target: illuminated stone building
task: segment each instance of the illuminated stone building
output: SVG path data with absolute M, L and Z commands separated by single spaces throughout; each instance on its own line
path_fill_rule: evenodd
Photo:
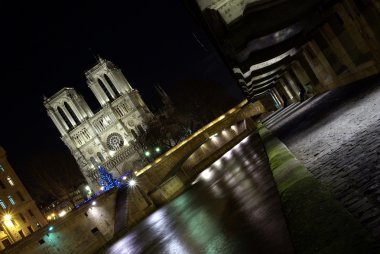
M 201 23 L 219 51 L 249 101 L 262 100 L 267 107 L 279 108 L 329 90 L 380 73 L 380 2 L 376 0 L 300 0 L 286 1 L 276 0 L 272 1 L 264 0 L 183 0 L 195 18 Z
M 20 180 L 7 160 L 6 153 L 4 149 L 0 145 L 0 250 L 14 243 L 31 234 L 39 228 L 46 225 L 46 221 Z
M 87 83 L 102 108 L 97 112 L 93 112 L 81 95 L 76 92 L 74 88 L 64 88 L 49 98 L 45 98 L 44 103 L 48 114 L 61 134 L 61 139 L 71 151 L 90 187 L 97 191 L 100 187 L 97 168 L 101 163 L 114 177 L 118 177 L 128 170 L 134 170 L 140 167 L 145 163 L 143 153 L 135 141 L 137 136 L 146 130 L 146 124 L 153 116 L 149 109 L 141 98 L 137 90 L 133 89 L 118 67 L 109 61 L 99 58 L 97 64 L 85 73 Z

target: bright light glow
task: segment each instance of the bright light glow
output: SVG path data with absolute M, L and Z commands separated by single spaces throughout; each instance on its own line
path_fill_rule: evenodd
M 102 191 L 105 189 L 104 186 L 101 186 L 100 189 Z
M 126 176 L 123 176 L 122 179 L 123 180 L 125 181 L 127 178 Z
M 152 154 L 148 151 L 145 151 L 144 155 L 145 153 L 145 157 L 146 155 L 147 157 L 151 155 Z
M 214 137 L 218 136 L 218 133 L 214 133 L 216 134 L 211 135 L 210 138 L 214 138 Z
M 55 230 L 54 229 L 54 227 L 53 226 L 49 226 L 48 230 L 51 231 Z
M 12 218 L 13 217 L 9 214 L 5 214 L 4 217 L 4 221 L 10 221 Z
M 137 183 L 135 179 L 131 179 L 128 184 L 130 187 L 134 187 Z
M 211 179 L 214 174 L 211 170 L 207 169 L 201 173 L 200 175 L 205 181 L 206 179 L 206 181 Z
M 90 187 L 88 186 L 89 185 L 85 186 L 85 188 L 87 191 L 91 191 Z
M 60 217 L 64 217 L 67 213 L 67 212 L 63 210 L 57 215 Z
M 155 150 L 157 153 L 161 151 L 160 147 L 156 147 Z
M 93 206 L 97 204 L 96 201 L 93 201 L 92 204 Z
M 51 220 L 53 218 L 50 216 L 51 215 L 47 216 L 47 220 Z

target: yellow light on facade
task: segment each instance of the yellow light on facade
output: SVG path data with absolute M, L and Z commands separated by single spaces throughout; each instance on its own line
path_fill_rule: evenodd
M 53 218 L 50 216 L 51 215 L 47 216 L 47 220 L 51 220 Z

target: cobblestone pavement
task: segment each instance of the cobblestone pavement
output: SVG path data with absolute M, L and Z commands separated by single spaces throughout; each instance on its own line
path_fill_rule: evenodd
M 290 118 L 275 125 L 271 129 L 290 149 L 322 183 L 329 187 L 335 197 L 380 241 L 380 78 L 375 78 L 370 80 L 338 89 L 323 95 L 316 99 L 305 103 L 306 105 L 292 114 Z

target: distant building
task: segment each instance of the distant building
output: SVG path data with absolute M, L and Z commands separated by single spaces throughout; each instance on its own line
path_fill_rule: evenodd
M 109 61 L 99 58 L 98 63 L 85 73 L 88 85 L 101 106 L 100 110 L 94 113 L 80 94 L 72 88 L 64 88 L 49 98 L 45 98 L 44 103 L 48 114 L 61 134 L 61 138 L 69 149 L 79 165 L 81 171 L 91 188 L 95 190 L 99 190 L 99 177 L 97 168 L 101 163 L 115 178 L 130 170 L 134 170 L 143 166 L 146 162 L 141 148 L 135 143 L 136 137 L 146 130 L 147 124 L 153 115 L 141 98 L 137 90 L 133 89 L 118 67 Z
M 7 160 L 5 151 L 0 145 L 0 223 L 0 250 L 14 243 L 31 234 L 39 228 L 47 224 L 46 220 L 37 207 L 34 201 L 29 194 Z

